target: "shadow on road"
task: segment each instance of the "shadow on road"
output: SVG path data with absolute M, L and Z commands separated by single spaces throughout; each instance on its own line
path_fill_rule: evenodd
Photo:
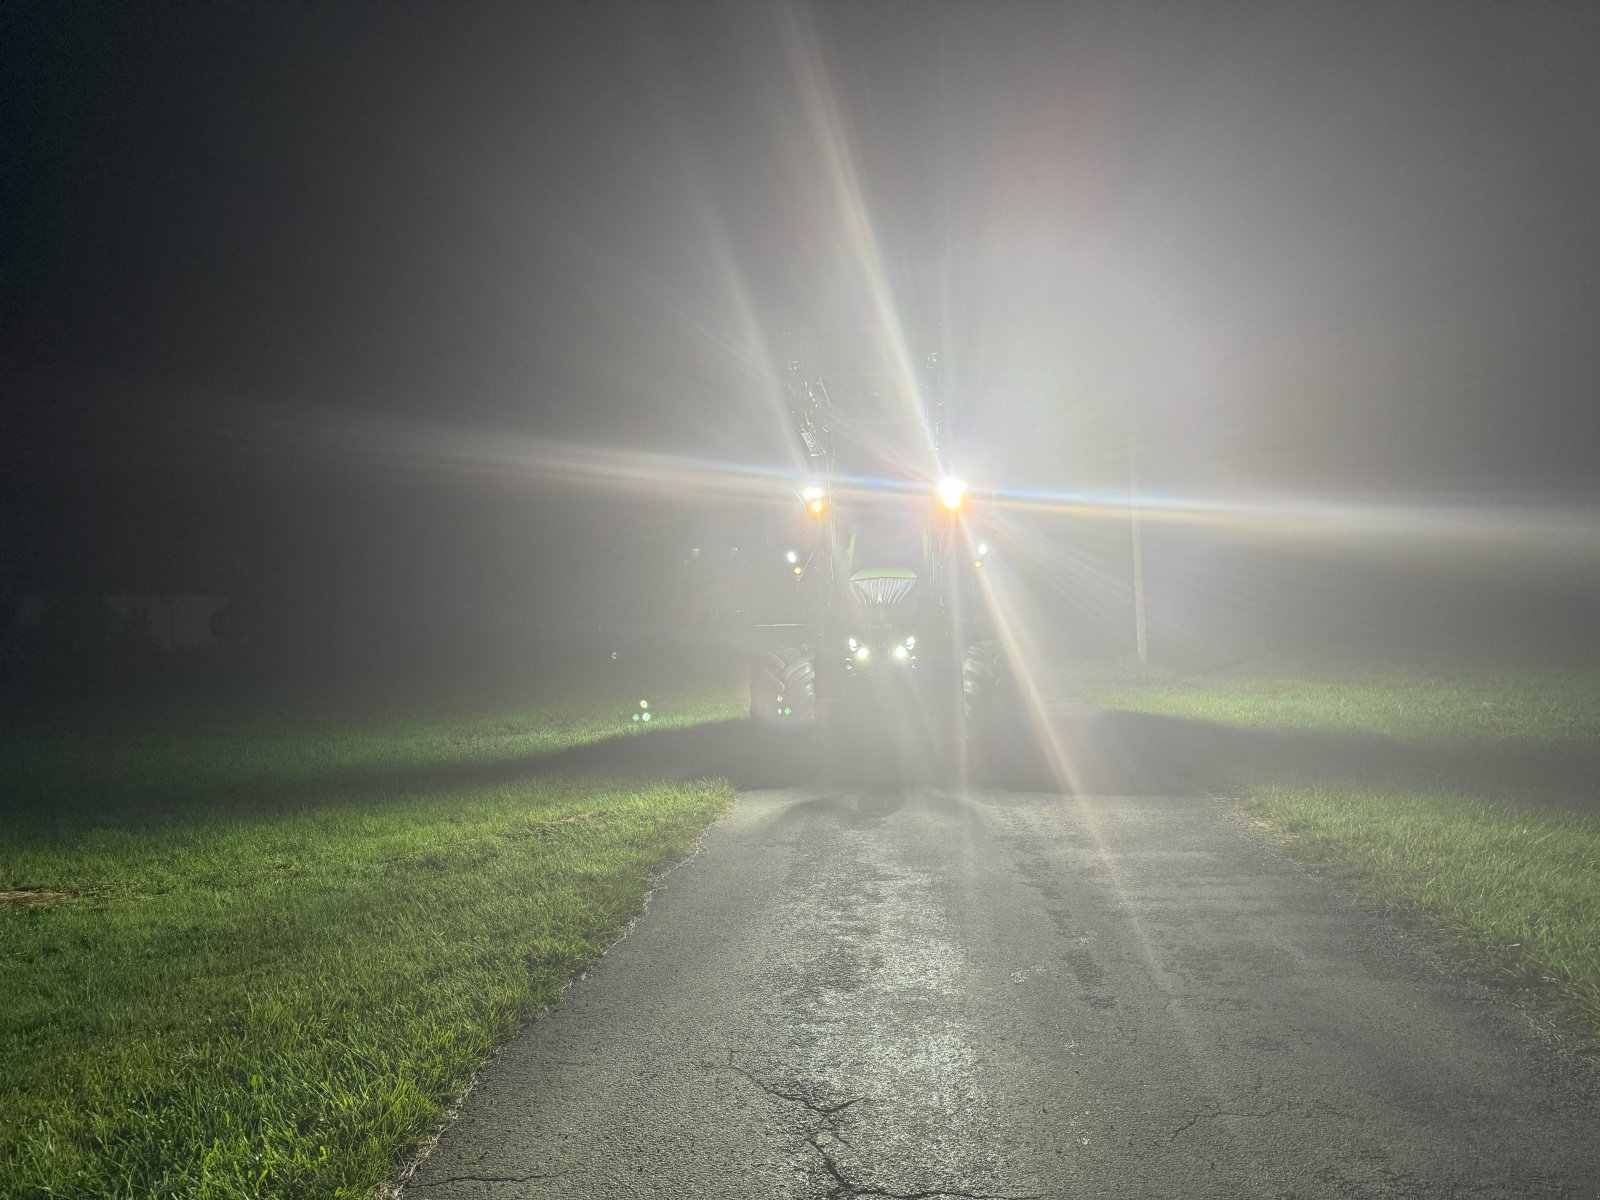
M 724 778 L 741 790 L 784 787 L 816 782 L 821 772 L 811 738 L 802 729 L 775 730 L 752 720 L 731 720 L 682 729 L 658 730 L 634 736 L 619 736 L 511 765 L 523 772 L 564 773 L 589 770 L 682 778 Z
M 1600 749 L 1583 742 L 1540 747 L 1459 742 L 1411 743 L 1370 735 L 1301 733 L 1240 729 L 1191 719 L 1086 710 L 1052 716 L 1048 738 L 1015 729 L 959 769 L 933 755 L 903 749 L 897 755 L 872 747 L 827 762 L 804 731 L 775 729 L 742 719 L 682 729 L 633 732 L 569 750 L 508 760 L 336 771 L 295 780 L 266 777 L 242 785 L 144 788 L 97 797 L 92 824 L 143 823 L 180 810 L 204 809 L 247 817 L 302 807 L 368 803 L 399 795 L 503 786 L 550 776 L 589 773 L 639 779 L 726 779 L 738 789 L 814 787 L 822 797 L 852 797 L 850 811 L 867 820 L 892 815 L 885 798 L 906 787 L 958 790 L 969 784 L 1015 791 L 1115 795 L 1179 795 L 1229 787 L 1239 782 L 1327 780 L 1391 790 L 1449 790 L 1496 800 L 1593 808 L 1600 796 Z M 68 814 L 57 805 L 34 814 L 60 823 Z
M 329 795 L 464 789 L 508 784 L 541 776 L 590 772 L 667 779 L 725 778 L 739 790 L 816 785 L 824 790 L 956 786 L 968 783 L 1017 791 L 1113 795 L 1172 795 L 1225 787 L 1241 779 L 1330 780 L 1395 790 L 1443 789 L 1488 797 L 1592 807 L 1600 790 L 1600 751 L 1588 744 L 1489 747 L 1479 742 L 1411 743 L 1374 735 L 1310 733 L 1242 729 L 1197 720 L 1121 712 L 1088 712 L 1052 719 L 1049 739 L 1017 729 L 955 771 L 931 755 L 855 752 L 842 760 L 824 761 L 810 736 L 795 730 L 776 730 L 748 720 L 730 720 L 691 728 L 632 733 L 559 752 L 503 761 L 366 772 L 308 782 L 306 801 Z
M 963 781 L 1012 790 L 1090 794 L 1179 794 L 1226 786 L 1240 779 L 1323 779 L 1396 790 L 1449 790 L 1498 799 L 1521 799 L 1576 806 L 1594 806 L 1600 786 L 1600 750 L 1587 743 L 1495 746 L 1476 742 L 1406 742 L 1374 735 L 1249 730 L 1195 720 L 1132 713 L 1088 711 L 1052 718 L 1049 739 L 1018 729 L 970 759 L 963 771 L 937 761 L 937 755 L 857 751 L 844 760 L 824 761 L 811 738 L 793 730 L 776 730 L 743 720 L 619 737 L 553 754 L 495 763 L 455 765 L 382 780 L 396 789 L 486 786 L 539 775 L 590 771 L 669 778 L 726 778 L 739 789 L 816 786 L 826 789 L 961 785 Z

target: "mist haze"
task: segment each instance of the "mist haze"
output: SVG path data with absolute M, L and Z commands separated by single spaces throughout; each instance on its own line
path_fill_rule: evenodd
M 1582 653 L 1597 577 L 1594 313 L 1600 308 L 1600 22 L 1580 5 L 836 5 L 12 7 L 4 19 L 6 264 L 1 353 L 7 593 L 52 588 L 64 577 L 192 576 L 223 560 L 371 627 L 496 629 L 647 621 L 689 544 L 728 541 L 792 495 L 795 453 L 776 383 L 784 329 L 891 322 L 940 325 L 966 476 L 1006 495 L 1031 612 L 1082 653 L 1127 653 L 1129 429 L 1137 442 L 1156 649 L 1202 661 L 1288 645 Z

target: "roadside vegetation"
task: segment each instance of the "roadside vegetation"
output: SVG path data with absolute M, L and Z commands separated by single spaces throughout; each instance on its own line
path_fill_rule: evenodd
M 1108 673 L 1087 677 L 1088 693 L 1101 709 L 1167 719 L 1150 723 L 1148 745 L 1182 744 L 1191 782 L 1233 793 L 1298 859 L 1341 876 L 1367 901 L 1416 915 L 1465 962 L 1524 993 L 1593 1047 L 1600 1047 L 1600 672 L 1438 672 L 1396 671 L 1344 676 L 1229 676 Z
M 1600 740 L 1600 672 L 1525 671 L 1492 673 L 1397 670 L 1389 672 L 1299 677 L 1289 676 L 1174 675 L 1157 672 L 1090 675 L 1087 681 L 1101 706 L 1192 718 L 1244 728 L 1300 731 L 1323 734 L 1363 733 L 1422 740 L 1470 739 L 1477 742 L 1552 745 L 1570 740 Z
M 511 696 L 500 704 L 342 715 L 297 707 L 163 702 L 153 707 L 8 710 L 0 739 L 0 1197 L 367 1197 L 420 1141 L 489 1053 L 608 945 L 639 910 L 653 877 L 689 852 L 701 832 L 734 798 L 728 783 L 606 771 L 603 757 L 572 762 L 571 751 L 739 715 L 743 697 L 715 684 L 658 695 L 620 677 L 574 701 Z M 648 698 L 652 723 L 632 720 Z

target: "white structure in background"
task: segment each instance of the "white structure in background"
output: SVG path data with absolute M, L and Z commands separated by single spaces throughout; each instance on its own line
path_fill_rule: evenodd
M 114 594 L 104 597 L 111 629 L 124 639 L 166 650 L 216 648 L 222 644 L 212 632 L 212 616 L 229 602 L 229 596 L 209 594 Z
M 103 596 L 108 631 L 113 640 L 125 645 L 136 644 L 163 650 L 213 649 L 224 645 L 213 633 L 212 616 L 228 604 L 230 597 L 222 594 L 189 593 L 169 594 L 141 593 L 116 593 Z M 15 613 L 16 625 L 25 630 L 39 628 L 45 619 L 46 597 L 39 595 L 24 595 L 17 598 Z

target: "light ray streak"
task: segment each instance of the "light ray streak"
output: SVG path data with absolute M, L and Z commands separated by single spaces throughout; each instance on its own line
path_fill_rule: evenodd
M 209 449 L 219 455 L 294 456 L 336 460 L 344 463 L 398 466 L 436 472 L 476 474 L 522 484 L 554 483 L 651 494 L 672 500 L 735 496 L 778 503 L 794 502 L 794 475 L 784 468 L 742 464 L 640 449 L 618 448 L 347 410 L 243 404 L 234 406 L 222 420 L 212 408 L 205 415 Z
M 924 430 L 925 470 L 937 473 L 941 469 L 927 424 L 921 387 L 859 175 L 846 122 L 835 97 L 836 89 L 828 73 L 818 40 L 804 11 L 798 5 L 786 5 L 778 10 L 780 30 L 811 132 L 823 162 L 823 171 L 856 266 L 861 275 L 877 327 L 887 340 L 902 387 L 898 389 Z
M 688 189 L 721 285 L 742 328 L 742 340 L 728 340 L 723 348 L 743 372 L 753 378 L 770 414 L 775 418 L 781 443 L 789 457 L 796 479 L 806 472 L 806 461 L 791 424 L 786 394 L 780 382 L 782 357 L 774 348 L 762 321 L 752 288 L 740 261 L 725 221 L 702 181 L 711 174 L 704 170 L 687 179 Z M 673 132 L 685 149 L 683 160 L 704 163 L 707 157 L 692 124 L 680 118 L 673 122 Z M 686 107 L 680 99 L 675 111 L 682 112 Z
M 1080 603 L 1094 599 L 1107 604 L 1116 604 L 1115 598 L 1128 584 L 1120 559 L 1111 561 L 1068 544 L 1042 537 L 1040 530 L 1023 528 L 1011 521 L 991 518 L 985 523 L 983 540 L 988 543 L 1000 575 L 1021 577 L 1036 586 L 1045 586 L 1052 594 L 1074 596 Z M 988 587 L 1000 587 L 995 570 L 990 570 L 983 576 Z M 1048 621 L 1048 614 L 1036 614 L 1027 624 L 1040 624 Z M 969 550 L 975 549 L 973 538 L 969 535 Z
M 196 427 L 208 429 L 210 438 L 236 453 L 286 452 L 358 462 L 400 464 L 438 471 L 473 472 L 524 482 L 558 482 L 684 498 L 740 496 L 787 504 L 799 482 L 793 467 L 738 463 L 638 449 L 608 447 L 346 410 L 240 404 L 223 421 L 210 409 L 203 423 L 185 418 L 175 427 L 189 438 Z M 1585 556 L 1600 555 L 1600 506 L 1579 501 L 1493 504 L 1481 501 L 1356 501 L 1285 497 L 1258 501 L 1141 495 L 1138 502 L 1142 517 L 1151 522 L 1191 522 L 1236 535 L 1352 543 L 1368 547 L 1417 545 Z M 1113 492 L 998 492 L 982 499 L 1011 553 L 1027 553 L 1031 542 L 1006 519 L 1021 513 L 1127 520 L 1131 497 Z M 935 481 L 845 475 L 834 482 L 842 500 L 925 496 L 935 505 Z
M 991 573 L 979 577 L 979 589 L 983 604 L 999 635 L 1008 662 L 1022 690 L 1026 709 L 1036 737 L 1046 752 L 1047 764 L 1060 790 L 1077 794 L 1081 789 L 1082 778 L 1072 758 L 1048 719 L 1046 698 L 1037 665 L 1045 659 L 1030 632 L 1032 625 L 1024 619 L 1017 597 L 996 583 Z M 976 539 L 965 521 L 959 526 L 969 557 L 976 552 Z
M 1177 1032 L 1184 1053 L 1199 1065 L 1212 1058 L 1184 1001 L 1180 982 L 1163 966 L 1119 859 L 1107 839 L 1100 816 L 1102 798 L 1091 794 L 1086 785 L 1090 778 L 1076 756 L 1095 753 L 1095 747 L 1085 739 L 1070 749 L 1049 714 L 1046 693 L 1037 664 L 1048 661 L 1029 631 L 1040 627 L 1022 614 L 1019 598 L 994 576 L 985 574 L 980 580 L 981 597 L 993 620 L 1024 695 L 1027 713 L 1058 789 L 1071 795 L 1081 822 L 1094 845 L 1095 852 L 1127 918 L 1140 964 L 1152 989 L 1166 998 L 1165 1009 Z M 960 529 L 970 553 L 976 550 L 976 536 L 964 520 Z
M 1255 501 L 1215 498 L 1140 495 L 1136 498 L 1120 492 L 1030 492 L 1005 490 L 990 493 L 988 503 L 995 511 L 1126 520 L 1135 506 L 1143 520 L 1173 524 L 1192 523 L 1245 535 L 1361 541 L 1375 546 L 1386 542 L 1413 541 L 1449 545 L 1518 548 L 1532 551 L 1590 553 L 1600 551 L 1600 505 L 1592 501 L 1527 501 L 1494 503 L 1481 500 L 1342 500 L 1283 496 Z

